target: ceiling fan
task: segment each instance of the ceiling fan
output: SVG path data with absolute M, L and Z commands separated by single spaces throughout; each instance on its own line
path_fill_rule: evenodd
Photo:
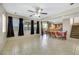
M 74 3 L 70 3 L 70 5 L 74 5 Z
M 31 10 L 26 10 L 33 13 L 34 14 L 30 15 L 30 17 L 35 16 L 40 17 L 42 15 L 40 14 L 46 15 L 48 14 L 43 12 L 42 13 L 43 9 L 39 7 L 37 7 L 36 6 L 35 11 Z

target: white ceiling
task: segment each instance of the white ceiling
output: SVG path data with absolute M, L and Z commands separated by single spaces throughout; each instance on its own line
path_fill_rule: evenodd
M 78 3 L 75 3 L 74 5 L 71 6 L 69 3 L 39 3 L 37 4 L 37 3 L 3 3 L 2 5 L 3 5 L 3 7 L 6 9 L 7 12 L 14 14 L 16 12 L 17 15 L 22 15 L 23 16 L 29 17 L 29 15 L 31 15 L 32 13 L 27 11 L 27 10 L 35 10 L 34 8 L 37 6 L 39 6 L 39 7 L 44 9 L 43 12 L 47 12 L 48 13 L 48 15 L 41 15 L 41 17 L 39 18 L 38 19 L 40 19 L 51 15 L 54 15 L 58 13 L 72 9 L 72 8 L 78 7 L 79 5 Z M 32 17 L 32 18 L 35 18 L 35 17 Z M 37 18 L 36 19 L 37 19 Z

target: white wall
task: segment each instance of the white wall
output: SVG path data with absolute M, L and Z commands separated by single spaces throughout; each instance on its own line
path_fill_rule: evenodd
M 79 23 L 79 17 L 74 17 L 74 23 Z
M 2 38 L 2 18 L 0 14 L 0 41 Z
M 63 22 L 63 27 L 67 32 L 67 39 L 71 38 L 70 37 L 71 27 L 70 23 L 70 19 L 64 19 Z
M 0 3 L 0 53 L 2 49 L 5 44 L 6 41 L 3 34 L 2 29 L 2 14 L 6 12 L 4 10 L 1 5 Z
M 3 38 L 2 35 L 3 37 L 2 32 L 2 18 L 0 14 L 0 51 L 2 49 L 4 42 Z
M 0 14 L 0 34 L 2 31 L 2 18 Z

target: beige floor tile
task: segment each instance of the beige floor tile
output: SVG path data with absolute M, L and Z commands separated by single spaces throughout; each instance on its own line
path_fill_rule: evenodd
M 22 37 L 18 36 L 20 37 L 7 38 L 7 41 L 2 51 L 2 54 L 7 54 L 11 55 L 10 54 L 15 55 L 19 54 L 17 55 L 26 55 L 24 54 L 28 55 L 30 54 L 31 55 L 44 55 L 42 54 L 47 55 L 70 55 L 79 54 L 79 40 L 77 39 L 69 39 L 65 40 L 53 38 L 47 35 L 41 36 L 40 38 L 40 35 L 29 35 L 25 36 L 20 36 Z

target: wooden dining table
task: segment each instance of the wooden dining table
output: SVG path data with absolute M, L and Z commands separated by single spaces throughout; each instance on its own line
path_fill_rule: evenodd
M 49 35 L 53 36 L 57 38 L 59 38 L 60 37 L 65 39 L 66 41 L 67 31 L 47 31 Z

